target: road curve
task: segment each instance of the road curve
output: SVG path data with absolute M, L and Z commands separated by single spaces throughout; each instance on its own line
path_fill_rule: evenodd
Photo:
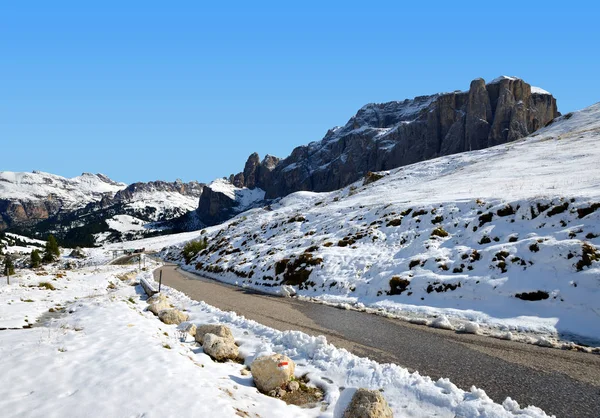
M 474 335 L 462 334 L 420 326 L 361 312 L 343 310 L 325 305 L 268 295 L 222 283 L 180 270 L 175 265 L 167 265 L 153 272 L 158 281 L 158 270 L 163 270 L 162 283 L 183 292 L 193 299 L 200 300 L 224 310 L 234 311 L 250 319 L 279 330 L 299 330 L 311 335 L 325 335 L 328 341 L 339 347 L 345 348 L 357 355 L 383 362 L 394 363 L 433 378 L 446 377 L 466 391 L 473 385 L 483 389 L 495 402 L 501 402 L 508 396 L 518 401 L 521 406 L 535 405 L 558 417 L 600 418 L 600 356 L 540 347 Z

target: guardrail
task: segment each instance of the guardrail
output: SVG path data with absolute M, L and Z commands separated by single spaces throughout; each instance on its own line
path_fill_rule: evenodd
M 140 284 L 146 293 L 148 297 L 150 297 L 158 293 L 158 292 L 145 278 L 141 278 L 140 280 Z

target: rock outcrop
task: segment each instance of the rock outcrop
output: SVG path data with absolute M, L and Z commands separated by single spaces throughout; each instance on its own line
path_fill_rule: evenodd
M 519 139 L 544 126 L 558 115 L 555 99 L 548 93 L 535 89 L 521 79 L 509 77 L 501 77 L 486 85 L 483 79 L 473 80 L 468 91 L 422 96 L 412 100 L 366 105 L 343 127 L 330 130 L 322 141 L 296 148 L 290 156 L 278 163 L 271 172 L 269 184 L 257 184 L 266 191 L 266 198 L 280 197 L 299 190 L 324 191 L 335 190 L 359 179 L 369 171 L 378 171 L 390 169 L 444 155 L 485 148 Z
M 468 91 L 458 91 L 418 97 L 408 100 L 366 105 L 344 126 L 330 129 L 321 141 L 298 147 L 284 160 L 267 155 L 261 162 L 258 154 L 254 153 L 249 157 L 242 172 L 232 177 L 235 187 L 264 189 L 266 201 L 302 190 L 322 192 L 336 190 L 356 181 L 368 173 L 391 169 L 445 155 L 489 147 L 520 139 L 543 127 L 559 115 L 554 97 L 549 93 L 534 87 L 515 77 L 500 77 L 487 84 L 483 79 L 472 80 Z M 222 222 L 235 214 L 233 201 L 207 192 L 200 199 L 199 218 L 208 225 Z
M 213 225 L 224 222 L 234 216 L 235 212 L 234 211 L 237 205 L 236 201 L 228 195 L 209 186 L 204 186 L 197 210 L 203 223 L 207 225 Z
M 213 225 L 224 222 L 242 211 L 252 208 L 256 204 L 262 204 L 265 193 L 258 187 L 251 189 L 245 186 L 241 188 L 237 187 L 234 183 L 240 184 L 239 180 L 248 178 L 243 174 L 239 174 L 236 176 L 229 176 L 233 179 L 233 183 L 225 179 L 217 179 L 203 189 L 196 212 L 198 217 L 204 225 Z M 249 168 L 249 173 L 256 173 L 253 168 Z M 239 181 L 235 181 L 237 176 Z M 247 167 L 253 167 L 251 164 Z

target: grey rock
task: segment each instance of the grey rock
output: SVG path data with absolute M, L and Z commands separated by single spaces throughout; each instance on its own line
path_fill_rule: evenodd
M 300 385 L 299 384 L 297 381 L 289 381 L 287 385 L 287 389 L 291 392 L 292 392 L 296 391 L 300 389 Z
M 235 209 L 238 205 L 238 203 L 225 194 L 214 190 L 208 186 L 204 186 L 203 191 L 199 200 L 199 205 L 196 212 L 204 225 L 214 225 L 226 221 L 235 215 Z
M 69 255 L 71 257 L 80 259 L 84 259 L 87 257 L 85 252 L 79 247 L 74 248 Z
M 256 188 L 256 171 L 260 164 L 260 156 L 256 153 L 252 153 L 249 157 L 245 165 L 243 173 L 245 184 L 245 186 L 251 189 Z
M 240 188 L 245 187 L 244 178 L 244 174 L 242 173 L 237 173 L 239 174 L 235 175 L 232 182 L 234 186 Z

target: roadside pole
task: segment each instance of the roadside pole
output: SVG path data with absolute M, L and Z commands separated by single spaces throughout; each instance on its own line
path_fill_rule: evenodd
M 159 272 L 159 287 L 158 291 L 159 293 L 161 292 L 162 278 L 162 268 Z

